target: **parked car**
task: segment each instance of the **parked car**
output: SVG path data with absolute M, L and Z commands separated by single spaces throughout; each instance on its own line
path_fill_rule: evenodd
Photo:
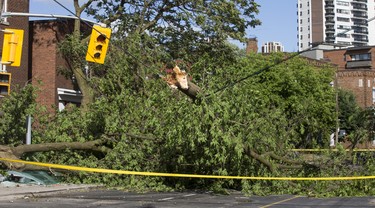
M 52 175 L 45 171 L 26 171 L 22 172 L 16 171 L 7 171 L 7 175 L 4 180 L 5 181 L 13 182 L 16 183 L 27 184 L 44 185 L 48 185 L 55 184 L 59 183 L 57 179 Z

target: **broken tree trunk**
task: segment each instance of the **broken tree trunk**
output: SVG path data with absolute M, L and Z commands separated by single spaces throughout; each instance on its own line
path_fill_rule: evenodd
M 201 90 L 200 87 L 199 87 L 193 83 L 189 81 L 188 84 L 189 88 L 187 89 L 183 89 L 179 87 L 178 89 L 185 94 L 195 101 L 197 99 L 197 95 L 199 94 Z
M 70 142 L 52 143 L 36 144 L 24 145 L 20 145 L 16 147 L 12 147 L 0 145 L 0 158 L 7 158 L 12 159 L 19 160 L 24 154 L 32 152 L 45 152 L 54 150 L 55 151 L 59 151 L 67 149 L 78 150 L 87 150 L 106 153 L 110 150 L 103 145 L 107 140 L 101 139 L 92 141 L 84 142 Z M 3 164 L 9 169 L 15 170 L 34 169 L 28 165 L 23 164 L 19 163 L 15 163 L 0 161 Z

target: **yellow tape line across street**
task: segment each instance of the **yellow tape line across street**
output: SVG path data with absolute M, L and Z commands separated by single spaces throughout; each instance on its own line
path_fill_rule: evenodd
M 336 149 L 292 149 L 289 151 L 298 152 L 320 152 L 331 151 L 335 152 L 340 150 Z M 350 151 L 357 152 L 375 152 L 375 149 L 352 149 L 354 150 L 350 149 L 346 149 L 343 151 L 350 152 Z
M 0 158 L 0 161 L 4 161 L 16 163 L 20 163 L 39 166 L 52 168 L 69 170 L 90 172 L 103 173 L 121 174 L 128 175 L 148 176 L 169 177 L 174 177 L 197 178 L 224 179 L 229 179 L 252 180 L 269 180 L 300 181 L 322 181 L 345 180 L 356 180 L 375 179 L 375 176 L 363 176 L 341 177 L 268 177 L 246 176 L 230 176 L 210 175 L 188 174 L 167 173 L 149 172 L 128 171 L 122 170 L 117 170 L 94 168 L 90 168 L 84 167 L 63 165 L 47 163 L 36 162 L 4 158 Z

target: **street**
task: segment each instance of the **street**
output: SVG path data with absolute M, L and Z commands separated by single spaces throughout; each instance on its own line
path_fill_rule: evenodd
M 71 207 L 115 207 L 138 208 L 194 208 L 198 207 L 211 208 L 229 207 L 244 208 L 278 208 L 282 207 L 295 208 L 323 207 L 328 208 L 330 207 L 351 208 L 359 207 L 364 208 L 375 208 L 375 197 L 314 198 L 303 196 L 284 195 L 278 196 L 246 196 L 238 192 L 234 192 L 229 195 L 220 195 L 207 192 L 192 192 L 142 193 L 127 192 L 115 190 L 99 189 L 88 189 L 90 190 L 69 191 L 56 193 L 42 194 L 29 194 L 13 200 L 0 201 L 0 207 L 18 207 L 22 208 L 31 207 L 52 207 L 56 208 Z

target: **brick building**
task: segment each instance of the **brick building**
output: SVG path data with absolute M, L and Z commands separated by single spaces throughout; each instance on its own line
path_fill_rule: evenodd
M 41 90 L 37 98 L 37 102 L 47 107 L 58 106 L 61 111 L 67 103 L 72 103 L 79 104 L 81 99 L 81 95 L 76 85 L 75 85 L 73 77 L 67 78 L 59 72 L 65 68 L 68 68 L 68 65 L 58 51 L 58 44 L 65 38 L 66 34 L 70 34 L 73 32 L 74 20 L 37 20 L 35 21 L 30 21 L 30 47 L 30 71 L 29 75 L 33 85 L 38 87 Z
M 375 46 L 364 46 L 360 47 L 355 47 L 343 49 L 329 50 L 323 50 L 323 59 L 329 60 L 330 62 L 338 65 L 337 76 L 336 74 L 337 87 L 347 90 L 352 91 L 356 98 L 357 103 L 364 108 L 373 107 L 375 103 Z
M 23 87 L 26 83 L 31 83 L 39 89 L 37 98 L 37 102 L 53 111 L 52 106 L 57 106 L 61 111 L 67 103 L 72 103 L 79 104 L 82 97 L 75 84 L 73 77 L 65 78 L 59 71 L 68 66 L 66 62 L 61 56 L 58 51 L 58 43 L 68 34 L 72 33 L 74 24 L 74 20 L 58 19 L 41 20 L 29 21 L 28 17 L 13 16 L 1 19 L 1 30 L 8 28 L 24 30 L 24 34 L 21 63 L 21 67 L 2 66 L 3 72 L 11 73 L 11 92 Z M 10 12 L 29 13 L 29 0 L 15 0 L 9 1 L 0 0 L 0 4 L 1 12 Z M 3 44 L 4 34 L 0 34 L 0 47 L 3 48 Z
M 253 53 L 257 53 L 258 51 L 258 42 L 257 38 L 249 38 L 247 41 L 246 50 L 246 54 Z

